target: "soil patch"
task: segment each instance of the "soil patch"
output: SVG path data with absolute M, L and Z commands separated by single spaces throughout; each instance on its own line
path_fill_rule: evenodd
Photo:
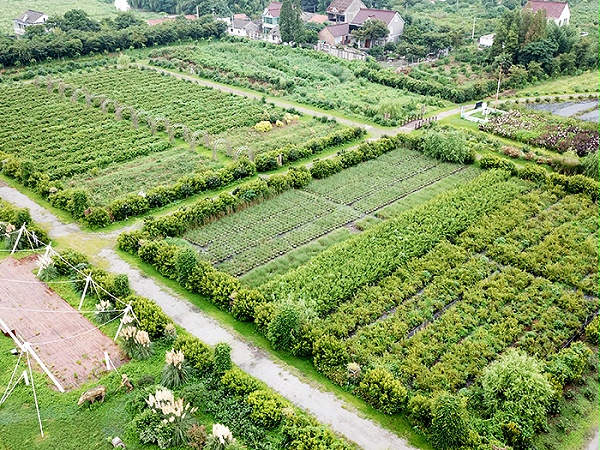
M 37 255 L 18 260 L 9 257 L 0 263 L 0 316 L 19 338 L 30 343 L 40 358 L 66 390 L 74 389 L 91 379 L 97 379 L 101 373 L 105 371 L 104 352 L 108 352 L 115 366 L 123 364 L 126 360 L 116 343 L 101 332 L 98 328 L 61 298 L 44 283 L 37 279 L 32 272 L 36 267 Z

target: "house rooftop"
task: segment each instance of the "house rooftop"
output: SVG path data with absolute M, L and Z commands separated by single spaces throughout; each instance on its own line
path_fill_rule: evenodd
M 326 22 L 327 20 L 328 22 L 328 17 L 325 15 L 317 14 L 315 14 L 307 21 L 313 23 L 317 23 L 321 24 Z
M 238 19 L 245 19 L 250 20 L 250 18 L 244 13 L 237 13 L 233 15 L 233 19 L 235 20 Z
M 361 8 L 354 18 L 351 22 L 352 25 L 356 25 L 360 26 L 367 20 L 379 20 L 383 21 L 387 25 L 389 25 L 397 13 L 396 11 L 389 10 L 371 9 Z
M 325 30 L 329 31 L 330 34 L 335 37 L 339 37 L 344 36 L 349 34 L 349 23 L 339 23 L 341 24 L 331 25 L 326 27 Z
M 279 17 L 282 5 L 282 3 L 280 2 L 271 2 L 265 9 L 264 14 L 268 13 L 271 17 Z
M 348 7 L 352 4 L 354 0 L 333 0 L 326 10 L 327 13 L 338 14 L 344 14 Z
M 20 22 L 29 24 L 33 24 L 46 14 L 37 11 L 29 10 L 28 10 L 16 19 L 15 20 Z
M 534 13 L 540 10 L 546 10 L 546 17 L 549 19 L 558 19 L 561 15 L 564 9 L 569 6 L 567 2 L 561 2 L 529 0 L 524 7 L 524 10 L 529 10 L 534 12 Z

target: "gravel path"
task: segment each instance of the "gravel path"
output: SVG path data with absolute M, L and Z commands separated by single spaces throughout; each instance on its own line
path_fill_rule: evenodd
M 320 422 L 330 425 L 334 431 L 357 444 L 364 450 L 408 450 L 413 449 L 406 441 L 371 421 L 361 417 L 347 404 L 331 393 L 323 391 L 301 380 L 282 365 L 274 362 L 266 352 L 249 344 L 234 332 L 227 329 L 171 290 L 145 275 L 120 258 L 112 248 L 104 248 L 96 255 L 88 255 L 107 262 L 110 271 L 127 274 L 134 292 L 154 300 L 179 325 L 208 344 L 214 345 L 220 342 L 227 342 L 232 348 L 232 361 L 245 371 L 262 381 L 296 405 L 316 417 Z M 85 235 L 76 224 L 64 224 L 55 216 L 15 189 L 3 183 L 0 187 L 0 198 L 19 206 L 29 208 L 33 220 L 48 229 L 51 238 L 66 238 Z M 120 230 L 106 235 L 113 237 L 112 242 Z M 85 252 L 84 248 L 76 249 Z
M 595 436 L 592 439 L 589 443 L 586 448 L 586 450 L 599 450 L 599 432 L 600 430 L 596 430 Z

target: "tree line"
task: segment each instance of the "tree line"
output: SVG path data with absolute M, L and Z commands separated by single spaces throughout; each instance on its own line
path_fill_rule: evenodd
M 62 16 L 50 17 L 44 25 L 29 26 L 23 39 L 18 39 L 8 36 L 0 36 L 0 67 L 21 66 L 56 58 L 73 57 L 95 53 L 112 52 L 132 48 L 138 48 L 157 45 L 162 45 L 188 39 L 199 39 L 211 37 L 219 37 L 225 33 L 226 23 L 215 20 L 213 16 L 202 16 L 195 20 L 180 18 L 151 27 L 128 12 L 121 14 L 114 19 L 106 18 L 98 22 L 92 20 L 82 10 L 70 10 Z

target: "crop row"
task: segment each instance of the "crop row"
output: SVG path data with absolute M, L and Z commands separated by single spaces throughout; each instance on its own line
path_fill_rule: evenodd
M 445 240 L 441 241 L 434 249 L 421 258 L 415 258 L 398 268 L 394 273 L 372 286 L 363 287 L 347 302 L 343 304 L 332 314 L 319 320 L 313 327 L 317 335 L 325 333 L 344 339 L 351 333 L 385 315 L 408 298 L 414 295 L 436 276 L 451 271 L 469 259 L 470 249 L 483 250 L 483 245 L 477 245 L 481 239 L 492 242 L 514 226 L 538 214 L 556 201 L 552 195 L 536 190 L 510 202 L 496 212 L 482 219 L 462 233 L 457 239 L 457 246 Z
M 291 100 L 329 110 L 335 110 L 372 120 L 383 125 L 396 125 L 408 116 L 420 113 L 422 104 L 427 104 L 429 109 L 445 106 L 444 102 L 433 96 L 429 97 L 415 95 L 405 91 L 400 96 L 396 89 L 371 82 L 356 76 L 353 70 L 354 65 L 336 60 L 318 51 L 271 46 L 266 47 L 259 42 L 228 42 L 220 41 L 182 47 L 160 49 L 151 53 L 151 63 L 161 67 L 195 73 L 202 77 L 228 84 L 232 84 L 278 96 L 283 96 Z
M 252 247 L 247 248 L 244 252 L 234 255 L 224 263 L 219 265 L 218 268 L 231 273 L 237 276 L 264 264 L 273 259 L 331 232 L 352 221 L 358 218 L 358 214 L 349 208 L 337 208 L 326 214 L 302 225 L 288 233 L 266 240 L 262 240 Z
M 0 90 L 0 151 L 17 156 L 19 159 L 31 161 L 33 171 L 46 173 L 52 180 L 81 173 L 95 167 L 104 167 L 111 163 L 130 160 L 136 157 L 165 150 L 171 146 L 168 142 L 157 136 L 152 136 L 148 130 L 132 130 L 128 123 L 116 121 L 103 115 L 99 111 L 85 110 L 83 106 L 63 100 L 32 85 L 3 86 Z
M 264 119 L 263 114 L 267 111 L 267 121 L 274 108 L 251 99 L 186 82 L 169 75 L 163 75 L 153 70 L 127 69 L 102 70 L 83 74 L 71 74 L 64 77 L 63 82 L 84 89 L 97 96 L 104 96 L 109 99 L 145 112 L 155 118 L 164 117 L 172 124 L 177 123 L 185 125 L 193 131 L 205 131 L 212 134 L 220 133 L 232 128 L 249 127 Z
M 268 298 L 281 299 L 289 297 L 310 299 L 312 308 L 320 315 L 327 314 L 348 298 L 359 287 L 379 280 L 413 257 L 425 254 L 444 238 L 455 236 L 477 221 L 478 217 L 501 206 L 530 187 L 529 183 L 509 178 L 504 172 L 489 172 L 453 191 L 447 192 L 424 204 L 414 208 L 400 216 L 373 227 L 356 237 L 320 254 L 312 260 L 310 265 L 303 266 L 264 285 L 261 289 Z

